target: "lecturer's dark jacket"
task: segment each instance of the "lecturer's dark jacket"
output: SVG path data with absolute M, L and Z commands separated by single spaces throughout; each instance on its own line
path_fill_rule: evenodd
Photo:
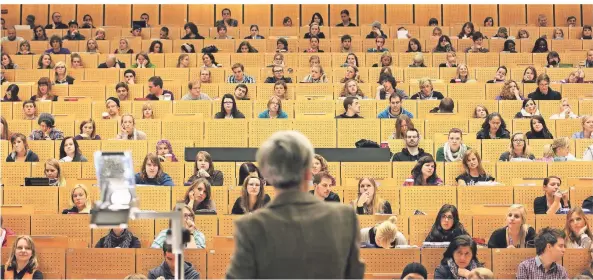
M 338 203 L 326 203 L 305 192 L 300 192 L 295 189 L 281 193 L 264 208 L 260 209 L 253 214 L 244 216 L 235 221 L 235 251 L 225 277 L 230 278 L 250 279 L 259 278 L 287 278 L 318 279 L 353 278 L 362 279 L 364 275 L 364 266 L 359 257 L 360 232 L 356 215 L 352 208 Z

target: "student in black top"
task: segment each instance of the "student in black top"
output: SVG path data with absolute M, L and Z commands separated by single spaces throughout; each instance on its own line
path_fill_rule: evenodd
M 411 171 L 411 175 L 408 179 L 413 180 L 413 186 L 439 186 L 443 184 L 443 181 L 437 175 L 436 171 L 437 167 L 437 163 L 431 155 L 427 155 L 419 158 L 416 164 Z M 403 184 L 406 185 L 407 182 Z
M 432 100 L 436 99 L 437 100 L 441 100 L 445 97 L 444 96 L 443 94 L 437 91 L 434 91 L 434 88 L 432 83 L 429 78 L 423 78 L 419 79 L 419 85 L 420 91 L 412 95 L 411 99 L 415 99 L 426 100 L 430 99 Z
M 465 172 L 456 177 L 455 179 L 459 186 L 472 186 L 479 182 L 490 182 L 495 180 L 495 178 L 489 175 L 485 170 L 482 165 L 482 161 L 478 151 L 474 149 L 471 149 L 466 151 L 462 158 L 462 162 Z
M 446 204 L 441 207 L 438 213 L 430 232 L 426 238 L 424 242 L 452 242 L 454 238 L 460 235 L 469 235 L 462 224 L 460 222 L 459 216 L 457 208 L 454 205 Z
M 493 112 L 488 115 L 485 119 L 484 123 L 482 124 L 482 128 L 477 134 L 477 139 L 510 139 L 510 132 L 506 128 L 506 124 L 503 119 L 501 115 L 497 112 Z
M 553 214 L 557 213 L 562 208 L 570 208 L 570 202 L 568 199 L 568 191 L 560 191 L 561 179 L 556 176 L 550 176 L 545 178 L 543 182 L 543 190 L 545 194 L 544 196 L 538 197 L 534 200 L 534 214 Z
M 548 48 L 548 44 L 546 39 L 542 37 L 541 37 L 537 39 L 532 50 L 532 53 L 545 53 L 549 52 Z
M 217 119 L 224 119 L 245 118 L 244 114 L 240 112 L 237 108 L 237 107 L 234 95 L 232 94 L 227 93 L 222 97 L 221 102 L 221 107 L 220 111 L 215 114 L 214 118 Z
M 304 39 L 309 39 L 315 36 L 319 39 L 325 38 L 325 37 L 324 33 L 320 31 L 320 25 L 316 23 L 312 23 L 309 28 L 309 32 L 304 35 Z
M 44 279 L 42 272 L 39 269 L 39 261 L 37 257 L 38 252 L 36 252 L 34 241 L 29 235 L 21 235 L 16 237 L 10 251 L 7 262 L 0 267 L 0 279 Z
M 405 139 L 404 139 L 406 147 L 402 149 L 402 151 L 397 153 L 392 156 L 391 161 L 418 161 L 421 157 L 428 156 L 432 156 L 428 153 L 426 153 L 423 149 L 418 147 L 420 140 L 420 135 L 417 129 L 413 128 L 408 128 Z
M 521 132 L 516 132 L 511 136 L 510 140 L 509 149 L 501 154 L 498 161 L 514 161 L 518 159 L 523 160 L 535 160 L 535 156 L 531 153 L 528 145 L 526 136 Z
M 68 29 L 69 29 L 67 33 L 62 39 L 65 40 L 85 40 L 85 36 L 79 33 L 81 32 L 78 29 L 78 24 L 75 20 L 71 20 L 68 25 Z
M 345 111 L 343 114 L 336 116 L 336 118 L 364 118 L 359 115 L 360 111 L 360 106 L 359 101 L 357 97 L 346 97 L 343 102 L 343 104 Z
M 251 162 L 244 162 L 239 168 L 239 178 L 238 185 L 243 185 L 243 184 L 245 180 L 248 176 L 256 176 L 261 179 L 265 182 L 265 181 L 262 176 L 260 171 L 256 165 Z
M 518 204 L 514 204 L 509 207 L 506 222 L 506 226 L 498 229 L 493 232 L 488 242 L 488 248 L 525 248 L 534 246 L 533 242 L 536 234 L 535 229 L 526 223 L 526 211 L 523 205 Z
M 562 98 L 561 94 L 549 87 L 550 82 L 550 78 L 547 74 L 543 73 L 537 77 L 536 82 L 538 86 L 536 90 L 528 95 L 528 98 L 536 100 L 561 100 Z
M 348 10 L 345 9 L 340 12 L 341 20 L 343 21 L 335 26 L 340 27 L 356 27 L 356 24 L 352 23 L 352 21 L 350 17 L 350 14 Z
M 194 173 L 188 180 L 184 185 L 191 185 L 192 183 L 200 178 L 204 178 L 213 186 L 223 186 L 224 182 L 224 174 L 220 170 L 216 170 L 212 161 L 212 157 L 207 151 L 201 151 L 196 154 L 194 168 Z
M 130 230 L 117 227 L 111 229 L 108 233 L 99 240 L 95 246 L 95 248 L 141 248 L 141 243 L 139 239 L 135 236 L 134 236 Z
M 60 13 L 58 12 L 54 12 L 52 15 L 51 19 L 53 23 L 45 26 L 45 29 L 68 29 L 68 25 L 65 24 L 61 22 L 62 17 Z
M 371 25 L 372 30 L 371 31 L 366 37 L 366 39 L 373 39 L 377 37 L 382 37 L 386 39 L 387 39 L 387 35 L 381 30 L 381 23 L 378 21 L 374 21 Z
M 255 176 L 249 176 L 244 180 L 240 198 L 236 199 L 232 209 L 231 214 L 237 215 L 241 215 L 247 213 L 252 213 L 258 209 L 263 208 L 266 204 L 270 202 L 270 197 L 265 192 L 264 185 L 259 177 Z
M 392 209 L 390 203 L 379 196 L 376 182 L 373 178 L 366 177 L 359 179 L 358 186 L 358 193 L 357 198 L 350 202 L 350 205 L 354 208 L 357 213 L 361 215 L 388 214 L 392 214 Z
M 216 206 L 214 200 L 211 199 L 212 195 L 211 186 L 210 182 L 204 178 L 197 178 L 186 191 L 184 198 L 184 202 L 194 213 L 198 213 L 200 210 L 204 210 L 216 212 Z
M 180 39 L 206 39 L 198 33 L 198 28 L 193 22 L 189 22 L 184 25 L 184 29 L 186 33 L 186 35 Z
M 483 263 L 479 262 L 477 254 L 477 243 L 468 235 L 461 235 L 453 239 L 446 250 L 443 254 L 443 257 L 439 265 L 435 270 L 434 275 L 434 279 L 476 279 L 472 277 L 472 270 L 483 267 Z
M 331 188 L 335 186 L 336 182 L 334 178 L 330 174 L 325 171 L 321 171 L 313 176 L 313 185 L 314 189 L 309 191 L 309 192 L 317 198 L 324 201 L 329 202 L 336 202 L 340 203 L 341 201 L 339 195 L 331 191 Z
M 502 52 L 509 53 L 517 53 L 516 49 L 516 45 L 513 39 L 507 39 L 504 43 L 504 47 Z
M 540 115 L 534 115 L 536 116 L 532 116 L 530 123 L 531 131 L 528 131 L 526 134 L 527 139 L 552 139 L 554 138 L 552 134 L 548 129 L 544 118 Z
M 73 207 L 69 209 L 64 209 L 61 214 L 89 214 L 92 207 L 92 200 L 89 196 L 89 192 L 85 186 L 81 184 L 77 184 L 71 189 L 70 194 L 71 204 Z
M 274 76 L 269 77 L 268 76 L 264 82 L 265 83 L 275 83 L 279 81 L 283 81 L 286 83 L 292 83 L 292 81 L 291 77 L 285 77 L 284 74 L 284 69 L 282 66 L 276 65 L 272 67 L 273 75 Z

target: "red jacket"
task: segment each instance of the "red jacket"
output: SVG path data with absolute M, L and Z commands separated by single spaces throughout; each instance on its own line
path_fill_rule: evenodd
M 7 247 L 7 237 L 10 236 L 17 235 L 13 231 L 7 228 L 3 228 L 6 232 L 4 239 L 2 243 L 2 247 Z

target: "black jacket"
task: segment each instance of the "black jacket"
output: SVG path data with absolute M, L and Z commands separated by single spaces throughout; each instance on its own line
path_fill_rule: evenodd
M 418 161 L 418 159 L 424 156 L 433 156 L 430 154 L 425 152 L 422 148 L 418 148 L 419 152 L 416 156 L 410 154 L 407 148 L 403 148 L 401 152 L 397 153 L 392 156 L 391 161 Z
M 109 68 L 106 63 L 102 63 L 98 65 L 98 68 Z M 126 64 L 122 62 L 116 62 L 118 63 L 120 68 L 125 68 L 126 66 Z
M 56 24 L 56 28 L 54 29 L 68 29 L 68 25 L 65 24 L 60 22 L 61 23 Z M 45 26 L 45 29 L 53 29 L 53 25 L 51 24 L 49 24 Z
M 235 202 L 232 209 L 231 214 L 240 215 L 246 214 L 241 206 L 241 197 L 238 197 Z M 267 194 L 265 194 L 264 197 L 264 202 L 263 206 L 267 205 L 271 200 L 270 196 Z
M 327 198 L 324 199 L 325 202 L 341 202 L 341 200 L 338 194 L 334 193 L 335 192 L 330 192 L 330 193 Z M 314 195 L 314 190 L 310 190 L 309 193 L 313 195 Z
M 74 83 L 75 79 L 75 78 L 72 77 L 68 75 L 69 76 L 66 76 L 65 82 L 58 82 L 56 79 L 55 84 L 66 84 L 70 85 Z
M 510 139 L 510 133 L 508 130 L 504 129 L 500 129 L 497 131 L 496 138 L 497 139 Z M 486 130 L 482 129 L 477 133 L 476 139 L 492 139 L 490 136 L 489 131 L 484 131 Z
M 441 229 L 442 230 L 439 230 L 440 226 L 431 231 L 427 237 L 426 236 L 425 242 L 452 242 L 455 237 L 462 235 L 469 235 L 461 223 L 459 223 L 459 225 L 451 230 L 445 231 Z
M 27 150 L 26 156 L 25 158 L 25 162 L 39 162 L 39 158 L 38 155 L 31 150 Z M 8 155 L 6 159 L 6 162 L 15 162 L 15 158 L 13 157 L 13 153 L 12 153 Z
M 508 246 L 506 235 L 506 228 L 508 227 L 503 227 L 494 231 L 491 236 L 488 242 L 488 248 L 507 248 Z M 534 239 L 536 234 L 534 228 L 530 227 L 529 226 L 526 236 L 525 242 L 532 242 Z
M 232 117 L 235 119 L 244 119 L 245 117 L 246 116 L 242 113 L 238 111 L 237 111 L 236 115 Z M 226 114 L 222 112 L 217 112 L 214 117 L 216 119 L 224 119 Z
M 545 194 L 544 196 L 538 197 L 534 199 L 534 213 L 537 214 L 546 214 L 546 213 L 549 208 L 548 208 L 546 199 Z M 562 198 L 560 201 L 560 207 L 563 208 L 565 204 Z M 566 203 L 568 204 L 568 208 L 570 208 L 570 200 Z
M 69 30 L 68 32 L 63 38 L 63 40 L 85 40 L 85 36 L 81 34 L 78 32 L 73 35 L 72 35 Z
M 529 99 L 540 100 L 561 100 L 562 98 L 561 94 L 558 92 L 551 89 L 553 88 L 549 88 L 547 94 L 542 94 L 538 87 L 534 92 L 530 93 L 528 96 Z
M 161 276 L 167 279 L 174 279 L 174 274 L 172 274 L 170 268 L 164 260 L 161 265 L 149 271 L 147 278 L 150 279 L 155 279 Z M 184 272 L 184 279 L 200 279 L 200 273 L 193 267 L 191 263 L 185 261 Z
M 26 272 L 31 273 L 32 271 L 28 266 L 19 273 L 16 273 L 16 267 L 13 271 L 14 277 L 14 279 L 22 279 L 25 275 Z M 37 270 L 32 274 L 32 279 L 44 279 L 42 272 L 38 270 Z M 0 266 L 1 273 L 0 278 L 1 279 L 5 279 L 5 266 L 4 264 Z
M 280 80 L 284 81 L 286 83 L 292 83 L 292 79 L 289 77 L 284 77 L 280 79 L 276 79 L 275 77 L 267 77 L 264 83 L 275 83 Z
M 582 208 L 585 209 L 589 209 L 589 211 L 593 212 L 593 196 L 591 196 L 589 197 L 583 201 Z
M 132 235 L 132 240 L 129 248 L 141 248 L 141 243 L 139 239 L 137 237 L 133 236 Z M 106 237 L 104 236 L 99 240 L 95 246 L 95 248 L 105 248 L 104 245 L 105 239 Z M 115 245 L 114 248 L 117 247 L 121 247 L 120 244 L 113 244 Z
M 223 172 L 222 172 L 218 170 L 214 170 L 210 177 L 206 178 L 209 183 L 213 186 L 223 186 L 224 181 L 224 177 Z M 187 186 L 191 185 L 194 181 L 198 179 L 199 177 L 194 174 L 189 178 L 187 183 L 184 184 Z
M 371 31 L 366 37 L 366 39 L 374 39 L 378 36 L 377 35 L 376 33 Z M 381 30 L 381 37 L 385 38 L 386 39 L 387 39 L 387 35 Z

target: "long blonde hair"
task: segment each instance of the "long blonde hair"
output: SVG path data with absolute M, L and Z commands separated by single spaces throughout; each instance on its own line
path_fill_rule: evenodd
M 71 198 L 70 202 L 70 206 L 75 207 L 73 196 L 74 195 L 74 191 L 78 189 L 82 189 L 84 192 L 86 197 L 85 210 L 88 208 L 90 210 L 91 205 L 92 206 L 90 194 L 86 186 L 82 184 L 77 184 L 71 189 L 70 194 L 70 198 Z
M 466 64 L 462 63 L 458 64 L 456 71 L 455 79 L 459 79 L 463 82 L 465 82 L 469 80 L 470 75 L 469 68 Z M 462 66 L 465 66 L 467 70 L 467 75 L 463 80 L 460 75 L 460 70 Z
M 526 134 L 525 134 L 521 132 L 516 132 L 518 133 L 514 133 L 510 139 L 509 150 L 509 161 L 513 158 L 528 158 L 531 154 L 527 141 Z M 522 135 L 522 138 L 524 143 L 523 152 L 522 156 L 517 155 L 514 151 L 514 137 L 518 135 Z
M 47 165 L 49 165 L 53 167 L 57 170 L 58 174 L 57 181 L 58 182 L 57 186 L 66 186 L 66 181 L 61 171 L 61 167 L 59 162 L 57 159 L 51 158 L 46 161 L 44 165 L 44 176 L 45 174 L 45 170 Z
M 516 97 L 514 93 L 510 91 L 511 87 L 511 83 L 514 83 L 517 88 L 519 91 L 519 96 L 523 97 L 523 94 L 520 89 L 517 82 L 511 79 L 510 79 L 505 82 L 503 87 L 502 88 L 499 96 L 501 100 L 516 100 Z
M 529 230 L 530 225 L 527 224 L 526 217 L 527 213 L 524 206 L 520 204 L 514 204 L 509 207 L 507 216 L 514 210 L 518 210 L 520 214 L 521 218 L 521 226 L 519 234 L 519 241 L 518 245 L 515 245 L 516 248 L 525 248 L 526 244 L 526 236 Z M 507 241 L 508 239 L 508 231 L 507 229 L 506 233 Z
M 12 269 L 17 267 L 16 252 L 18 243 L 21 239 L 25 239 L 27 241 L 27 245 L 31 248 L 32 254 L 27 264 L 32 270 L 37 270 L 39 266 L 39 262 L 38 261 L 34 242 L 32 238 L 28 235 L 18 235 L 14 241 L 12 247 L 9 257 L 5 265 L 7 269 Z
M 552 143 L 553 144 L 548 144 L 544 145 L 543 157 L 546 158 L 552 158 L 556 156 L 556 150 L 559 148 L 565 147 L 569 147 L 570 145 L 570 139 L 566 137 L 559 137 L 561 138 L 554 139 Z
M 363 206 L 365 214 L 371 214 L 371 215 L 375 214 L 384 213 L 383 208 L 386 202 L 385 200 L 381 198 L 378 194 L 378 188 L 376 182 L 373 178 L 368 177 L 364 177 L 359 180 L 358 185 L 358 194 L 356 198 L 351 203 L 355 210 L 356 208 L 358 199 L 361 195 L 360 190 L 360 186 L 363 180 L 368 180 L 374 188 L 374 192 L 370 204 L 366 204 Z
M 398 231 L 397 224 L 397 216 L 391 216 L 385 221 L 375 226 L 375 239 L 379 239 L 388 244 L 392 244 L 396 239 Z M 384 249 L 389 249 L 392 247 L 390 246 Z M 398 245 L 404 245 L 403 243 Z M 394 244 L 397 245 L 399 244 Z

